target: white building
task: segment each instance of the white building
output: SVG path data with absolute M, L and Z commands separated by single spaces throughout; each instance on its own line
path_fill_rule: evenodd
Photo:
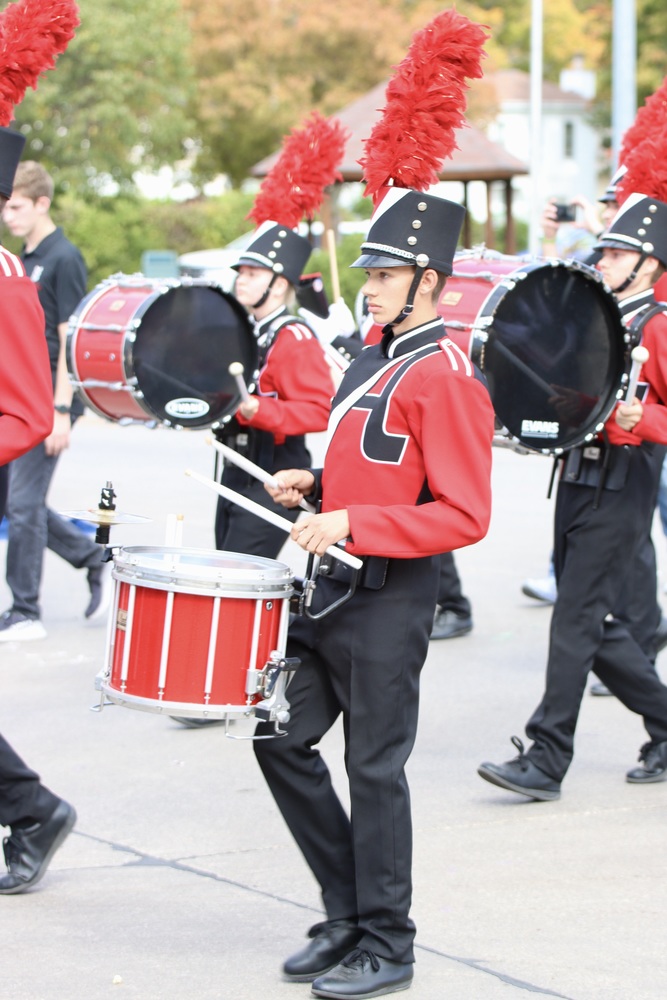
M 540 203 L 551 197 L 566 203 L 577 194 L 594 202 L 604 188 L 610 171 L 602 144 L 602 136 L 590 122 L 590 103 L 595 91 L 595 75 L 576 64 L 561 73 L 561 86 L 545 81 L 542 90 L 542 127 L 539 139 L 540 165 L 539 177 L 517 176 L 512 183 L 515 190 L 514 209 L 515 217 L 528 220 L 530 211 L 530 198 L 533 186 L 537 184 L 537 198 Z M 486 130 L 488 137 L 501 145 L 510 153 L 526 162 L 530 160 L 531 142 L 530 75 L 518 70 L 508 69 L 489 74 L 484 79 L 484 84 L 495 92 L 498 113 Z

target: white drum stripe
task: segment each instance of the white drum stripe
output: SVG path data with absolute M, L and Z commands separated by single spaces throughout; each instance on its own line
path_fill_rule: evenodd
M 129 658 L 131 650 L 131 643 L 135 601 L 136 591 L 136 585 L 129 585 L 129 591 L 128 602 L 123 653 L 123 657 L 121 669 L 121 682 L 127 681 L 128 674 Z
M 166 682 L 167 670 L 170 644 L 173 613 L 174 591 L 169 591 L 167 595 L 161 655 L 158 682 L 158 690 L 159 696 L 161 699 Z
M 257 664 L 259 638 L 263 606 L 263 600 L 260 599 L 255 602 L 255 612 L 253 624 L 253 628 L 249 661 L 247 669 L 254 670 L 258 669 Z
M 221 598 L 218 597 L 213 599 L 213 604 L 206 673 L 204 691 L 206 698 L 210 697 L 214 673 L 215 659 L 217 644 L 220 609 Z

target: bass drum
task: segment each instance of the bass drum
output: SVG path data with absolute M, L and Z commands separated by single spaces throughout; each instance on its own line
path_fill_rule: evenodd
M 473 252 L 455 257 L 453 275 L 448 279 L 438 304 L 450 338 L 465 351 L 486 376 L 496 416 L 504 430 L 502 435 L 532 451 L 556 455 L 591 439 L 602 427 L 622 392 L 626 367 L 627 333 L 617 302 L 595 269 L 576 261 L 534 260 Z
M 234 297 L 224 292 L 217 284 L 201 279 L 149 279 L 143 276 L 116 274 L 99 284 L 80 304 L 69 321 L 67 358 L 71 380 L 87 404 L 100 415 L 112 421 L 193 428 L 216 426 L 225 416 L 233 414 L 240 401 L 238 386 L 228 370 L 231 362 L 242 362 L 248 378 L 254 375 L 257 362 L 256 341 L 246 312 Z

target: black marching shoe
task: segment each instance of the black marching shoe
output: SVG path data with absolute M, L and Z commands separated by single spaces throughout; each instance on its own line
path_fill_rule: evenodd
M 510 740 L 519 752 L 518 757 L 499 765 L 484 762 L 478 769 L 478 774 L 486 780 L 495 785 L 518 793 L 540 801 L 554 800 L 560 798 L 560 784 L 535 765 L 524 752 L 524 745 L 518 737 L 514 736 Z
M 438 609 L 435 615 L 430 638 L 433 640 L 454 638 L 468 634 L 472 631 L 473 624 L 471 615 L 462 614 L 450 609 L 444 610 Z
M 361 933 L 356 922 L 348 919 L 340 919 L 316 924 L 309 930 L 308 935 L 311 940 L 309 944 L 286 960 L 283 966 L 283 973 L 286 980 L 294 982 L 310 982 L 336 966 L 355 946 L 359 940 Z
M 43 876 L 54 853 L 63 842 L 76 822 L 76 810 L 62 799 L 47 821 L 25 828 L 17 828 L 3 841 L 4 853 L 8 871 L 6 875 L 0 877 L 0 894 L 18 894 L 35 885 Z
M 643 745 L 640 750 L 639 759 L 642 765 L 627 772 L 626 780 L 631 783 L 652 783 L 667 780 L 667 741 L 657 743 L 649 742 Z
M 312 985 L 312 996 L 327 998 L 340 998 L 340 1000 L 363 1000 L 407 989 L 411 986 L 413 975 L 413 963 L 400 963 L 381 958 L 366 949 L 356 949 L 351 952 L 331 971 L 315 980 Z

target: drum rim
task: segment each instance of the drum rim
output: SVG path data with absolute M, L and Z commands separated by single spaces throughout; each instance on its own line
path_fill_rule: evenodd
M 488 293 L 479 307 L 474 321 L 471 325 L 471 360 L 475 352 L 479 354 L 490 338 L 497 309 L 508 293 L 514 290 L 524 278 L 542 269 L 564 270 L 579 275 L 593 284 L 609 308 L 608 316 L 613 318 L 618 336 L 618 371 L 616 379 L 606 390 L 605 399 L 594 421 L 585 422 L 567 442 L 549 445 L 546 439 L 542 445 L 529 442 L 509 429 L 496 413 L 498 421 L 506 432 L 502 437 L 535 454 L 557 456 L 592 440 L 601 430 L 612 412 L 622 392 L 622 379 L 625 369 L 624 356 L 627 349 L 626 337 L 627 331 L 618 301 L 608 289 L 600 272 L 589 264 L 573 259 L 545 258 L 535 258 L 526 261 L 504 274 L 495 274 L 500 279 L 491 285 Z M 475 277 L 474 273 L 456 276 L 462 280 Z M 504 289 L 503 294 L 498 298 L 498 293 Z M 480 363 L 480 371 L 486 371 Z M 492 300 L 493 309 L 489 309 Z M 492 398 L 495 413 L 495 402 Z
M 69 317 L 66 344 L 66 359 L 68 371 L 75 386 L 87 406 L 105 420 L 123 425 L 138 423 L 151 427 L 160 426 L 182 429 L 205 430 L 217 427 L 234 413 L 240 398 L 236 397 L 224 411 L 204 415 L 195 422 L 183 422 L 184 418 L 169 418 L 149 405 L 136 375 L 133 348 L 136 338 L 136 331 L 149 310 L 160 297 L 188 288 L 208 288 L 220 295 L 234 314 L 240 327 L 246 331 L 243 335 L 252 349 L 254 367 L 257 361 L 256 340 L 248 313 L 235 297 L 217 282 L 209 279 L 184 276 L 177 278 L 149 278 L 139 273 L 130 275 L 119 271 L 100 282 L 83 297 Z M 145 421 L 139 416 L 117 416 L 95 400 L 95 390 L 105 390 L 105 385 L 86 386 L 76 359 L 77 343 L 87 316 L 106 293 L 114 288 L 148 292 L 137 304 L 124 325 L 120 347 L 119 367 L 125 391 L 146 417 Z M 106 391 L 112 391 L 113 382 L 107 382 Z
M 287 599 L 293 592 L 294 577 L 291 568 L 285 563 L 263 557 L 227 551 L 173 546 L 128 546 L 114 552 L 112 576 L 117 581 L 133 586 L 214 597 L 232 597 L 262 599 Z M 148 558 L 142 561 L 141 556 L 184 556 L 187 561 L 173 565 L 157 565 Z M 235 561 L 247 565 L 223 566 L 225 556 L 233 556 Z M 200 573 L 193 572 L 199 566 Z M 128 556 L 122 559 L 123 552 Z

